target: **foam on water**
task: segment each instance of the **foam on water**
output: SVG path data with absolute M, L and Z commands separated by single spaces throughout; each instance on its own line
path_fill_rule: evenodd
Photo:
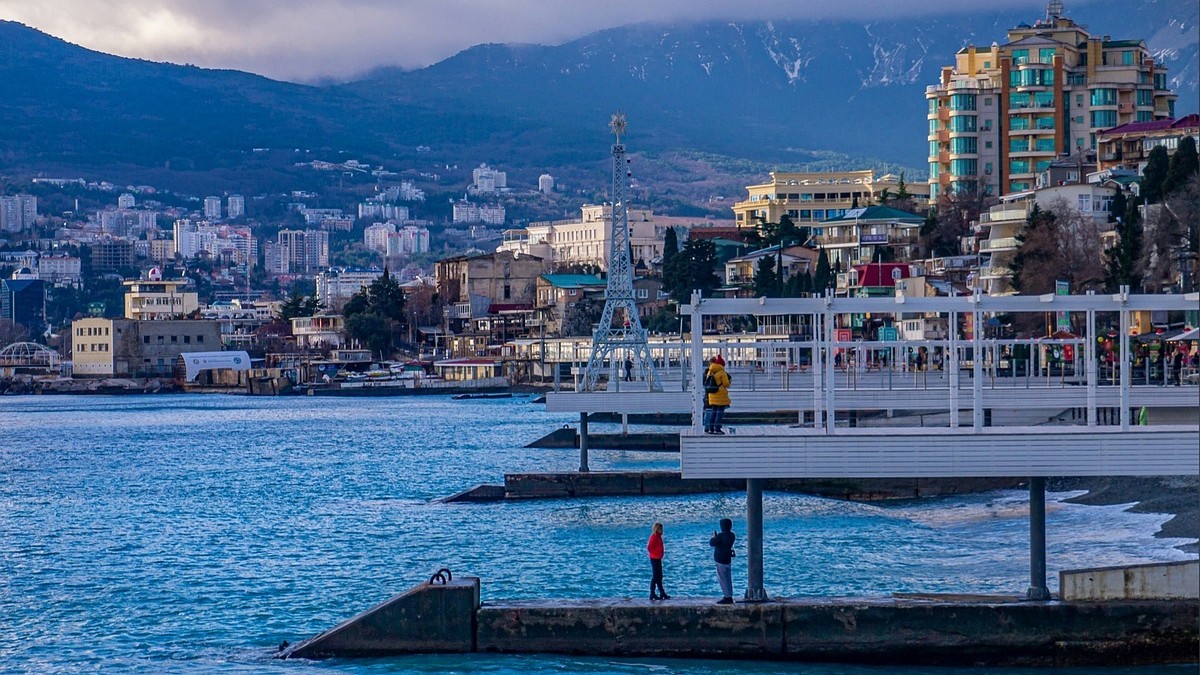
M 547 413 L 525 399 L 456 401 L 443 397 L 360 399 L 157 396 L 129 398 L 91 397 L 5 398 L 0 415 L 0 668 L 31 672 L 262 672 L 318 669 L 345 672 L 645 673 L 804 672 L 880 672 L 864 668 L 546 657 L 451 656 L 287 664 L 268 659 L 279 642 L 307 637 L 419 581 L 441 566 L 482 577 L 484 598 L 644 596 L 649 582 L 644 547 L 650 523 L 661 520 L 666 526 L 666 587 L 675 596 L 715 596 L 708 539 L 719 517 L 734 517 L 736 533 L 744 534 L 744 496 L 737 494 L 444 505 L 431 501 L 514 471 L 572 471 L 578 459 L 572 450 L 525 449 L 523 444 L 572 419 Z M 1021 593 L 1027 585 L 1027 515 L 1024 492 L 1013 491 L 886 504 L 858 504 L 786 494 L 766 495 L 766 588 L 776 596 L 885 595 L 896 591 Z M 1050 495 L 1048 506 L 1048 567 L 1058 569 L 1187 558 L 1172 541 L 1151 536 L 1168 516 L 1062 503 L 1065 493 Z M 658 453 L 596 452 L 592 468 L 646 469 L 676 467 L 675 457 Z M 743 569 L 735 565 L 735 583 L 744 583 Z

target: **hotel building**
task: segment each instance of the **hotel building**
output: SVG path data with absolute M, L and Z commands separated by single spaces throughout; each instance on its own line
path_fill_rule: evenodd
M 900 178 L 892 174 L 876 177 L 872 170 L 814 173 L 770 173 L 770 182 L 747 186 L 748 197 L 732 206 L 737 228 L 757 228 L 761 222 L 777 222 L 785 214 L 799 225 L 812 224 L 843 216 L 851 209 L 869 206 L 877 202 L 885 191 L 894 196 L 900 192 Z M 905 191 L 918 201 L 926 201 L 929 196 L 929 185 L 922 182 L 905 185 Z

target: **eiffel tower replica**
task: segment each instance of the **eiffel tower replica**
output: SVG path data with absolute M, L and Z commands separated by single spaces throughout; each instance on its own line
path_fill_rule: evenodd
M 599 327 L 594 331 L 592 350 L 579 391 L 596 391 L 602 374 L 607 369 L 610 392 L 619 388 L 618 380 L 631 378 L 630 389 L 644 385 L 648 391 L 663 391 L 648 346 L 648 334 L 641 324 L 635 304 L 626 187 L 628 174 L 626 154 L 622 139 L 627 126 L 624 113 L 618 112 L 612 115 L 610 127 L 617 140 L 613 146 L 612 232 L 605 303 Z

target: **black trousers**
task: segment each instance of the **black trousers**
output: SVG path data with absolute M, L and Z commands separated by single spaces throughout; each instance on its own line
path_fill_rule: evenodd
M 651 596 L 655 595 L 656 591 L 658 595 L 666 595 L 663 585 L 663 568 L 661 559 L 650 559 L 652 570 L 652 576 L 650 590 Z

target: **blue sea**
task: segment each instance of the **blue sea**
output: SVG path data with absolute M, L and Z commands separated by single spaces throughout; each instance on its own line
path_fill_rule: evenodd
M 574 470 L 576 451 L 523 448 L 530 441 L 571 420 L 524 399 L 454 401 L 447 397 L 349 398 L 256 398 L 214 394 L 127 397 L 0 397 L 0 672 L 35 673 L 390 673 L 411 672 L 568 673 L 953 673 L 959 670 L 544 656 L 447 655 L 366 660 L 276 661 L 270 656 L 279 643 L 306 638 L 425 579 L 440 567 L 482 578 L 483 600 L 542 597 L 644 597 L 649 591 L 644 544 L 654 520 L 665 523 L 666 589 L 674 596 L 717 597 L 707 540 L 718 519 L 729 515 L 744 534 L 744 497 L 736 494 L 653 498 L 612 498 L 445 505 L 434 500 L 484 482 L 500 483 L 505 472 Z M 765 499 L 766 589 L 775 596 L 887 595 L 893 592 L 1022 593 L 1028 584 L 1026 493 L 1007 491 L 885 504 L 860 504 L 770 492 Z M 1048 502 L 1048 564 L 1052 591 L 1058 569 L 1186 559 L 1175 540 L 1151 537 L 1169 516 L 1063 503 L 1070 494 L 1052 494 Z M 592 469 L 676 469 L 677 457 L 671 454 L 593 451 Z M 1071 673 L 1159 672 L 1091 669 Z M 735 568 L 735 586 L 744 584 L 744 570 Z

